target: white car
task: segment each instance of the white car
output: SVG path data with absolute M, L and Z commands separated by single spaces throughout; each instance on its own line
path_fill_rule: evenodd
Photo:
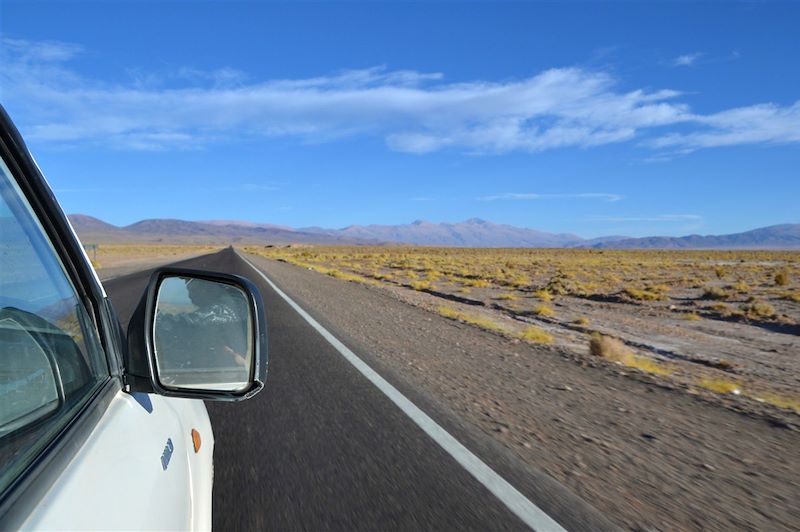
M 251 397 L 263 388 L 267 367 L 266 329 L 262 301 L 256 287 L 244 278 L 225 274 L 167 268 L 156 269 L 130 324 L 125 342 L 113 309 L 79 241 L 5 111 L 0 110 L 0 529 L 84 529 L 171 530 L 211 529 L 214 438 L 203 400 L 237 401 Z

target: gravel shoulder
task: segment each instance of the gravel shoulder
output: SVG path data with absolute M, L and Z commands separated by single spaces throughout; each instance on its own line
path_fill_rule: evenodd
M 176 262 L 190 259 L 205 254 L 205 252 L 195 252 L 191 253 L 169 254 L 134 257 L 122 257 L 111 259 L 104 259 L 101 267 L 95 268 L 101 280 L 105 281 L 113 278 L 131 274 L 136 272 L 169 264 Z
M 523 462 L 550 475 L 620 525 L 638 530 L 712 529 L 796 530 L 800 525 L 800 433 L 789 424 L 745 412 L 737 412 L 635 371 L 587 361 L 557 349 L 530 345 L 445 318 L 407 302 L 393 290 L 342 281 L 288 264 L 250 255 L 249 259 L 263 269 L 274 282 L 353 348 L 404 386 L 415 390 L 453 417 L 479 440 L 490 440 Z

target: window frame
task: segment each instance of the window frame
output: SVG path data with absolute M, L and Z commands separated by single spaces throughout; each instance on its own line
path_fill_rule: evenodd
M 0 105 L 0 155 L 28 203 L 64 268 L 64 273 L 75 288 L 76 294 L 85 307 L 103 349 L 108 369 L 106 377 L 98 384 L 79 410 L 72 415 L 24 470 L 0 494 L 0 523 L 5 527 L 15 528 L 14 524 L 20 525 L 36 506 L 46 492 L 82 446 L 107 409 L 113 397 L 123 388 L 122 375 L 122 337 L 118 321 L 102 286 L 73 230 L 46 181 L 4 108 Z

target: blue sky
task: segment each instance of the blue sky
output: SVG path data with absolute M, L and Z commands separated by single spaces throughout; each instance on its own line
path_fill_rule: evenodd
M 235 219 L 299 226 L 343 227 L 350 224 L 458 221 L 473 217 L 549 231 L 577 233 L 582 236 L 723 233 L 800 220 L 800 51 L 798 3 L 440 3 L 108 2 L 5 2 L 0 5 L 0 99 L 17 124 L 67 212 L 87 213 L 121 226 L 144 218 Z

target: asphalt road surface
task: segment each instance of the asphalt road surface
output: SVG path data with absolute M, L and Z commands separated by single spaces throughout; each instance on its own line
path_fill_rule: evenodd
M 237 253 L 231 249 L 181 262 L 180 266 L 233 273 L 250 278 L 259 288 L 265 301 L 269 346 L 269 371 L 265 389 L 252 400 L 241 403 L 207 403 L 216 441 L 214 459 L 213 526 L 218 530 L 523 530 L 529 528 L 511 510 L 453 458 L 347 360 L 256 273 Z M 596 512 L 543 476 L 531 473 L 494 454 L 490 445 L 470 449 L 534 504 L 567 529 L 597 530 L 611 527 Z M 103 282 L 124 326 L 145 288 L 150 272 L 145 271 Z M 449 423 L 417 404 L 447 429 Z M 455 431 L 453 435 L 469 447 Z

